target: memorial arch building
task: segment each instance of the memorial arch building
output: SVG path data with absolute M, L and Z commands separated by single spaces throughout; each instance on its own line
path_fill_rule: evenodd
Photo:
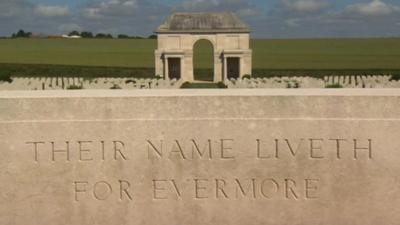
M 213 48 L 214 76 L 213 81 L 217 82 L 232 78 L 240 78 L 247 74 L 250 75 L 252 70 L 252 51 L 250 48 L 250 28 L 233 13 L 175 13 L 163 24 L 158 28 L 156 32 L 158 36 L 158 48 L 155 52 L 155 59 L 156 75 L 160 75 L 167 79 L 181 79 L 185 81 L 194 81 L 193 53 L 193 49 L 196 43 L 201 40 L 207 40 L 212 44 Z

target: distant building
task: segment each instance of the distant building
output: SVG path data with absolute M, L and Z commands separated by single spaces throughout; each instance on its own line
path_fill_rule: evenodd
M 166 79 L 182 79 L 185 81 L 194 81 L 193 54 L 194 45 L 200 40 L 206 40 L 213 46 L 214 56 L 214 76 L 213 80 L 216 82 L 234 78 L 235 79 L 241 78 L 245 75 L 250 75 L 252 70 L 252 51 L 249 44 L 250 36 L 250 28 L 233 13 L 175 13 L 163 24 L 158 28 L 156 32 L 158 36 L 158 48 L 155 52 L 156 75 L 161 75 Z
M 78 39 L 83 38 L 81 36 L 77 35 L 70 35 L 72 36 L 66 35 L 62 35 L 62 38 L 73 39 Z

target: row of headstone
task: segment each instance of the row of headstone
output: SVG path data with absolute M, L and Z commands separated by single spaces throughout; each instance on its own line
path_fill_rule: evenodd
M 326 76 L 322 79 L 311 77 L 278 77 L 262 78 L 240 79 L 233 79 L 225 81 L 225 84 L 230 88 L 323 88 L 331 86 L 335 87 L 352 88 L 400 88 L 400 81 L 392 80 L 390 75 L 385 75 L 359 76 L 355 75 L 353 76 Z
M 184 81 L 180 80 L 148 79 L 126 78 L 96 78 L 66 77 L 43 77 L 27 78 L 15 77 L 12 83 L 4 82 L 0 82 L 0 90 L 54 90 L 77 89 L 178 89 Z M 356 75 L 352 76 L 326 76 L 321 79 L 310 77 L 279 77 L 230 80 L 224 81 L 228 88 L 324 88 L 328 86 L 337 86 L 345 88 L 400 88 L 400 81 L 391 80 L 391 76 L 387 75 L 359 76 Z
M 391 76 L 389 75 L 372 75 L 370 76 L 361 75 L 357 76 L 332 76 L 324 77 L 324 80 L 327 85 L 331 85 L 338 84 L 346 88 L 382 88 L 395 87 L 399 87 L 399 82 L 397 81 L 391 80 Z
M 0 90 L 55 90 L 78 89 L 177 89 L 184 83 L 180 80 L 147 79 L 127 78 L 92 78 L 70 77 L 43 77 L 45 78 L 37 77 L 31 78 L 15 77 L 11 83 L 0 81 Z

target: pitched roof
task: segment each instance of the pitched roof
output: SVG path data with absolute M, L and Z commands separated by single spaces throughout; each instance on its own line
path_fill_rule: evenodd
M 221 32 L 232 33 L 249 33 L 250 29 L 241 19 L 234 14 L 229 12 L 225 12 L 223 13 L 175 13 L 163 24 L 157 29 L 156 33 L 217 33 Z

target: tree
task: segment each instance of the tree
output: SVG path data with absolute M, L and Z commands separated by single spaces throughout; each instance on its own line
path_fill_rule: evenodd
M 31 37 L 32 33 L 30 32 L 25 32 L 25 31 L 21 29 L 22 30 L 20 30 L 16 33 L 12 34 L 12 37 L 15 38 L 27 38 Z
M 157 39 L 157 35 L 153 34 L 149 36 L 148 39 Z
M 98 33 L 98 35 L 97 33 L 95 37 L 98 38 L 106 38 L 106 34 L 100 33 Z
M 16 37 L 25 37 L 26 35 L 25 31 L 23 30 L 19 30 L 16 35 Z
M 93 33 L 92 32 L 84 31 L 81 33 L 82 38 L 93 38 Z
M 73 31 L 69 33 L 69 36 L 80 36 L 80 33 L 77 31 Z
M 98 35 L 97 33 L 95 37 L 98 38 L 112 39 L 114 37 L 110 34 L 98 33 Z
M 130 37 L 127 35 L 123 34 L 119 34 L 117 37 L 120 39 L 127 39 Z

